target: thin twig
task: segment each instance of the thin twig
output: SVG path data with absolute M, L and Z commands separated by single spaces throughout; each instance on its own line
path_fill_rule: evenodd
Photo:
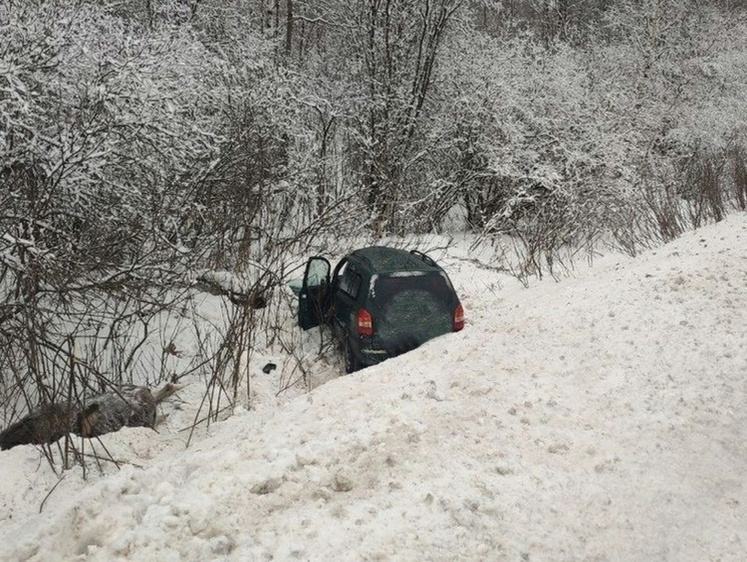
M 45 503 L 57 487 L 62 481 L 65 477 L 67 473 L 62 473 L 62 474 L 55 485 L 52 488 L 45 497 L 41 503 L 39 510 L 39 513 L 42 513 L 43 508 Z

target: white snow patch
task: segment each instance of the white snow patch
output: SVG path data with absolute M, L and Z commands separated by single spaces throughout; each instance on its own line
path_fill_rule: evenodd
M 401 271 L 397 272 L 393 272 L 386 275 L 389 277 L 419 277 L 427 275 L 427 272 L 417 271 Z

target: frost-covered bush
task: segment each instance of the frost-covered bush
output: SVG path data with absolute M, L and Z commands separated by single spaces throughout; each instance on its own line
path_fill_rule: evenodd
M 718 218 L 734 196 L 730 181 L 717 181 L 725 201 L 719 203 L 712 188 L 689 201 L 710 201 L 694 210 L 683 195 L 713 183 L 697 178 L 728 178 L 717 171 L 726 165 L 728 150 L 742 137 L 747 118 L 744 100 L 747 29 L 738 16 L 683 0 L 613 4 L 606 9 L 594 34 L 580 47 L 574 43 L 540 41 L 533 33 L 513 33 L 494 38 L 455 34 L 441 64 L 450 108 L 439 124 L 446 131 L 439 167 L 453 202 L 462 202 L 472 229 L 517 235 L 523 239 L 546 237 L 547 231 L 565 232 L 558 240 L 575 244 L 593 242 L 611 232 L 621 246 L 632 253 L 659 239 L 675 236 L 687 225 Z
M 165 315 L 182 313 L 198 268 L 219 266 L 251 272 L 247 292 L 269 298 L 283 279 L 288 255 L 303 251 L 316 233 L 339 223 L 334 202 L 317 214 L 307 212 L 310 202 L 292 183 L 304 170 L 293 78 L 271 63 L 271 45 L 226 16 L 223 27 L 208 27 L 201 11 L 168 11 L 179 3 L 149 3 L 144 18 L 137 5 L 24 0 L 0 5 L 0 295 L 0 405 L 13 414 L 18 408 L 139 377 L 152 381 L 168 374 L 144 354 L 160 356 L 159 343 L 168 349 L 167 335 L 152 334 Z M 212 379 L 220 389 L 228 386 L 222 378 L 228 372 L 236 389 L 242 357 L 264 317 L 247 306 L 228 315 L 223 340 L 204 345 L 202 365 L 212 366 Z
M 131 267 L 148 253 L 172 250 L 161 240 L 177 241 L 183 217 L 191 212 L 190 187 L 214 157 L 220 133 L 217 112 L 223 93 L 213 84 L 216 65 L 211 54 L 184 29 L 165 28 L 147 33 L 129 28 L 123 21 L 95 5 L 48 2 L 12 4 L 3 23 L 4 35 L 11 38 L 0 55 L 0 77 L 5 93 L 0 108 L 4 132 L 0 154 L 6 208 L 13 212 L 0 223 L 5 234 L 46 256 L 75 278 L 92 270 Z M 3 255 L 16 255 L 24 251 L 7 241 Z

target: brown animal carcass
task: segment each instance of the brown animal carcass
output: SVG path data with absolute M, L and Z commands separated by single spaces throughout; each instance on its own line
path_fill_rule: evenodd
M 166 397 L 162 394 L 172 385 L 168 385 L 154 395 L 148 388 L 132 385 L 122 385 L 90 399 L 85 409 L 79 414 L 77 425 L 78 433 L 85 437 L 95 437 L 127 427 L 154 427 L 156 419 L 156 406 Z
M 19 421 L 11 425 L 0 433 L 0 450 L 6 450 L 18 445 L 29 444 L 45 444 L 54 442 L 73 430 L 78 414 L 77 410 L 73 404 L 48 403 L 43 405 L 32 411 Z
M 70 433 L 90 438 L 116 431 L 124 427 L 155 427 L 157 405 L 165 399 L 175 393 L 180 387 L 170 383 L 154 393 L 149 388 L 127 384 L 109 390 L 86 401 L 86 405 L 82 408 L 55 403 L 45 405 L 32 412 L 0 433 L 0 449 L 4 450 L 21 444 L 42 444 L 51 443 Z

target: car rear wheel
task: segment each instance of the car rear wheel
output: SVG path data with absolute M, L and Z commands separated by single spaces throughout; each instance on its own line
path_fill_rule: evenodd
M 349 339 L 346 339 L 344 343 L 343 350 L 345 362 L 345 369 L 347 374 L 360 370 L 360 363 L 353 350 Z

